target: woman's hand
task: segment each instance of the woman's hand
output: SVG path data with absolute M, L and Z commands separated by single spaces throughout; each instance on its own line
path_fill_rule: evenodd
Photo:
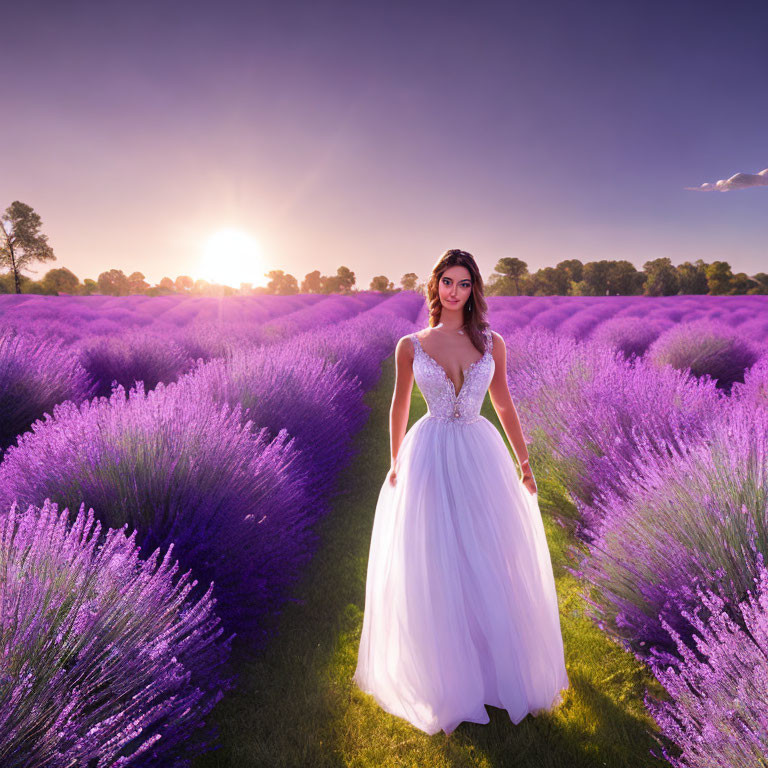
M 537 487 L 530 467 L 529 458 L 526 456 L 525 460 L 521 461 L 518 459 L 522 473 L 521 482 L 528 490 L 531 495 L 537 494 Z
M 396 484 L 396 472 L 397 468 L 394 462 L 391 467 L 388 475 L 388 479 L 390 483 L 390 485 L 395 486 Z
M 522 481 L 521 481 L 531 494 L 533 495 L 537 493 L 537 488 L 535 480 L 531 472 L 529 471 L 523 475 Z

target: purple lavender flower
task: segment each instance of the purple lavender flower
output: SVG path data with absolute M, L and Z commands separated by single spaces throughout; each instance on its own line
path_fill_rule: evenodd
M 225 358 L 211 360 L 180 380 L 176 386 L 185 391 L 185 398 L 207 397 L 231 407 L 242 406 L 242 419 L 250 421 L 255 429 L 264 430 L 272 437 L 284 430 L 295 442 L 300 455 L 294 464 L 306 478 L 308 493 L 317 500 L 329 498 L 337 480 L 338 471 L 349 462 L 353 449 L 351 437 L 365 422 L 369 409 L 363 401 L 361 385 L 340 362 L 331 363 L 312 353 L 299 355 L 293 345 L 274 344 L 261 347 L 238 348 Z
M 51 412 L 55 404 L 68 400 L 79 402 L 91 395 L 93 388 L 86 371 L 68 351 L 60 340 L 42 340 L 28 334 L 7 329 L 0 333 L 0 451 L 8 446 L 36 420 Z
M 158 383 L 171 383 L 193 366 L 193 360 L 172 339 L 142 330 L 134 330 L 114 336 L 88 338 L 80 343 L 79 350 L 81 363 L 96 384 L 96 395 L 109 396 L 114 381 L 128 389 L 137 381 L 143 381 L 145 390 L 154 389 Z
M 211 584 L 199 600 L 190 598 L 190 570 L 175 580 L 178 564 L 171 561 L 172 546 L 161 559 L 159 549 L 142 561 L 133 538 L 114 528 L 101 535 L 101 524 L 82 505 L 74 521 L 47 501 L 42 507 L 31 506 L 23 513 L 14 505 L 0 510 L 0 606 L 0 764 L 20 768 L 85 766 L 90 764 L 153 767 L 189 765 L 192 757 L 211 748 L 217 736 L 215 726 L 204 722 L 213 707 L 233 684 L 227 665 L 232 637 L 223 640 Z
M 752 407 L 768 408 L 768 354 L 761 357 L 745 374 L 743 383 L 735 383 L 731 392 L 732 396 L 746 403 L 751 403 Z
M 593 330 L 590 339 L 598 343 L 607 344 L 619 349 L 626 358 L 642 356 L 663 330 L 661 323 L 653 321 L 649 322 L 646 318 L 631 316 L 617 316 L 603 322 Z
M 743 768 L 764 764 L 768 754 L 768 571 L 760 557 L 755 584 L 745 600 L 735 606 L 728 604 L 716 591 L 708 590 L 697 592 L 701 605 L 685 616 L 696 629 L 695 648 L 690 648 L 667 622 L 661 622 L 674 641 L 681 660 L 652 659 L 651 664 L 655 675 L 665 688 L 670 699 L 660 701 L 646 693 L 645 704 L 658 723 L 662 734 L 678 747 L 679 755 L 671 755 L 660 739 L 663 758 L 676 768 L 709 768 L 714 765 Z M 706 619 L 698 614 L 706 610 Z
M 509 335 L 507 342 L 507 366 L 510 388 L 526 432 L 530 432 L 555 459 L 554 471 L 575 499 L 587 525 L 595 499 L 610 491 L 621 492 L 623 478 L 634 473 L 638 442 L 643 440 L 662 455 L 704 434 L 723 397 L 711 381 L 693 379 L 687 373 L 670 368 L 656 369 L 642 358 L 627 362 L 619 351 L 596 342 L 579 342 L 568 336 L 539 329 L 522 329 Z
M 579 573 L 595 589 L 592 615 L 608 632 L 626 642 L 641 656 L 653 651 L 675 652 L 661 619 L 689 643 L 694 629 L 685 613 L 697 605 L 696 588 L 714 588 L 713 574 L 717 574 L 717 591 L 732 606 L 744 599 L 758 573 L 758 561 L 768 550 L 768 410 L 748 408 L 736 401 L 724 403 L 706 436 L 664 456 L 645 440 L 637 443 L 636 473 L 624 478 L 622 493 L 608 492 L 597 501 L 590 550 Z
M 743 382 L 745 371 L 755 363 L 760 356 L 761 350 L 756 344 L 724 323 L 704 319 L 677 325 L 664 332 L 648 349 L 648 359 L 657 366 L 669 365 L 680 370 L 689 370 L 695 377 L 711 376 L 724 391 L 729 392 L 734 382 Z
M 74 509 L 82 502 L 93 508 L 98 519 L 110 527 L 131 526 L 144 553 L 172 544 L 183 568 L 193 568 L 202 582 L 215 581 L 220 614 L 229 630 L 255 633 L 254 642 L 264 638 L 259 623 L 265 612 L 272 611 L 312 549 L 315 537 L 309 527 L 314 518 L 304 476 L 293 467 L 299 454 L 284 429 L 270 441 L 263 430 L 252 434 L 250 423 L 241 424 L 240 409 L 231 410 L 200 394 L 161 384 L 147 395 L 140 384 L 127 395 L 121 386 L 109 397 L 84 402 L 79 408 L 70 402 L 54 407 L 54 415 L 39 422 L 10 449 L 0 467 L 0 506 L 16 500 L 20 505 L 39 504 L 46 498 Z
M 342 323 L 329 323 L 318 328 L 299 334 L 283 343 L 282 347 L 287 355 L 295 355 L 295 359 L 303 359 L 308 356 L 323 358 L 330 363 L 339 363 L 347 369 L 349 378 L 357 378 L 364 391 L 373 388 L 381 376 L 381 361 L 390 355 L 397 341 L 404 334 L 414 332 L 413 323 L 393 313 L 396 308 L 389 305 L 394 299 L 379 305 L 375 308 Z M 397 308 L 401 308 L 402 299 Z

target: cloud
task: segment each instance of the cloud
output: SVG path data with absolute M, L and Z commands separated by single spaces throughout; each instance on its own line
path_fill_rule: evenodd
M 685 189 L 697 191 L 726 191 L 751 187 L 768 186 L 768 167 L 757 174 L 736 173 L 727 180 L 722 179 L 714 183 L 707 182 L 698 187 L 685 187 Z

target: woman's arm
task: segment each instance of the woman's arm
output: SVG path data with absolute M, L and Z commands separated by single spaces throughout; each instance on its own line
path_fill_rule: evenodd
M 390 427 L 391 467 L 394 469 L 401 444 L 406 432 L 409 415 L 412 390 L 414 381 L 413 367 L 414 353 L 413 342 L 406 336 L 398 341 L 395 352 L 396 377 L 392 402 L 390 410 Z
M 529 489 L 533 480 L 533 476 L 528 462 L 529 458 L 528 452 L 519 418 L 510 393 L 507 379 L 506 362 L 506 346 L 502 337 L 497 332 L 492 332 L 494 341 L 492 352 L 495 364 L 494 374 L 489 389 L 491 401 L 507 436 L 516 454 L 523 473 L 523 482 L 529 483 Z M 531 493 L 535 492 L 535 482 L 532 489 Z

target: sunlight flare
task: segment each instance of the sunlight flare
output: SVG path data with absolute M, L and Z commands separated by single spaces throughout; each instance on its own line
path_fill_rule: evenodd
M 257 285 L 263 282 L 264 272 L 260 246 L 252 236 L 241 230 L 233 228 L 226 228 L 213 233 L 206 241 L 200 263 L 200 276 L 207 281 L 237 287 L 242 283 Z

